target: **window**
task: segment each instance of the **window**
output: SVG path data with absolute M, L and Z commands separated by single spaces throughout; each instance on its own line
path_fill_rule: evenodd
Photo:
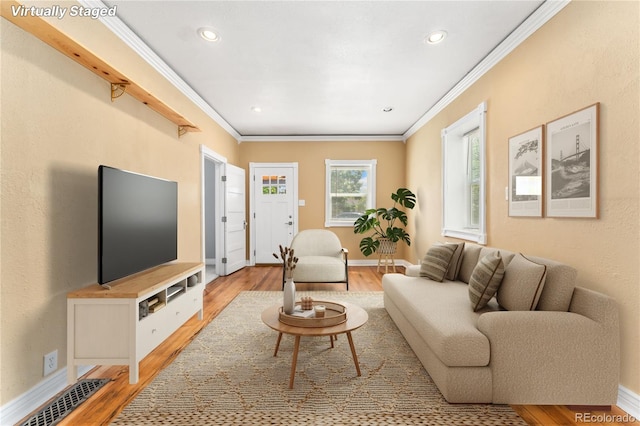
M 443 196 L 442 235 L 474 241 L 482 244 L 486 243 L 485 198 L 485 128 L 486 104 L 482 103 L 473 111 L 442 131 L 443 173 Z
M 355 220 L 367 210 L 375 207 L 376 160 L 330 160 L 325 160 L 326 168 L 326 175 L 325 226 L 353 226 Z

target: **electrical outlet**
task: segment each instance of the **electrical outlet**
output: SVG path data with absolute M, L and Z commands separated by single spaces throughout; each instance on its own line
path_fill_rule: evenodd
M 56 349 L 54 351 L 44 355 L 44 364 L 43 375 L 46 376 L 57 370 L 58 366 L 58 353 Z

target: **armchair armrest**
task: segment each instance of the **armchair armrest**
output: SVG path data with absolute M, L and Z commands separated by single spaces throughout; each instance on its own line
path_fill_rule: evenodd
M 619 371 L 619 331 L 617 325 L 601 323 L 579 314 L 570 312 L 532 311 L 500 311 L 484 313 L 478 319 L 478 328 L 490 341 L 491 354 L 490 363 L 493 381 L 493 402 L 515 404 L 551 404 L 608 405 L 616 403 Z

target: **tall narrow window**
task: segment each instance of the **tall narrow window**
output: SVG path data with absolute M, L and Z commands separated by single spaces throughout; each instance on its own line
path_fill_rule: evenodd
M 443 198 L 442 235 L 454 237 L 486 244 L 485 195 L 485 128 L 486 104 L 482 103 L 473 111 L 442 131 L 443 173 Z
M 480 147 L 479 126 L 466 134 L 464 138 L 468 153 L 467 158 L 467 180 L 466 191 L 468 199 L 468 205 L 467 226 L 471 229 L 478 229 L 480 220 L 480 174 L 481 170 L 480 165 Z
M 325 226 L 353 226 L 354 221 L 368 209 L 375 207 L 375 182 L 376 160 L 330 160 L 325 160 L 326 168 L 326 177 Z

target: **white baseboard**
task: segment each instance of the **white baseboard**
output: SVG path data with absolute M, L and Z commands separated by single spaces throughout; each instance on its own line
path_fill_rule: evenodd
M 627 413 L 635 418 L 635 420 L 640 420 L 640 395 L 633 392 L 627 388 L 621 385 L 619 385 L 617 404 L 617 406 Z
M 349 266 L 377 266 L 379 260 L 375 259 L 360 259 L 352 260 L 348 260 Z M 413 264 L 403 259 L 396 259 L 395 262 L 396 266 L 401 266 L 406 267 Z
M 0 408 L 0 425 L 14 425 L 56 395 L 62 391 L 68 386 L 67 379 L 67 369 L 64 367 L 43 380 L 29 390 L 6 404 Z M 78 366 L 78 378 L 91 370 L 95 366 Z

